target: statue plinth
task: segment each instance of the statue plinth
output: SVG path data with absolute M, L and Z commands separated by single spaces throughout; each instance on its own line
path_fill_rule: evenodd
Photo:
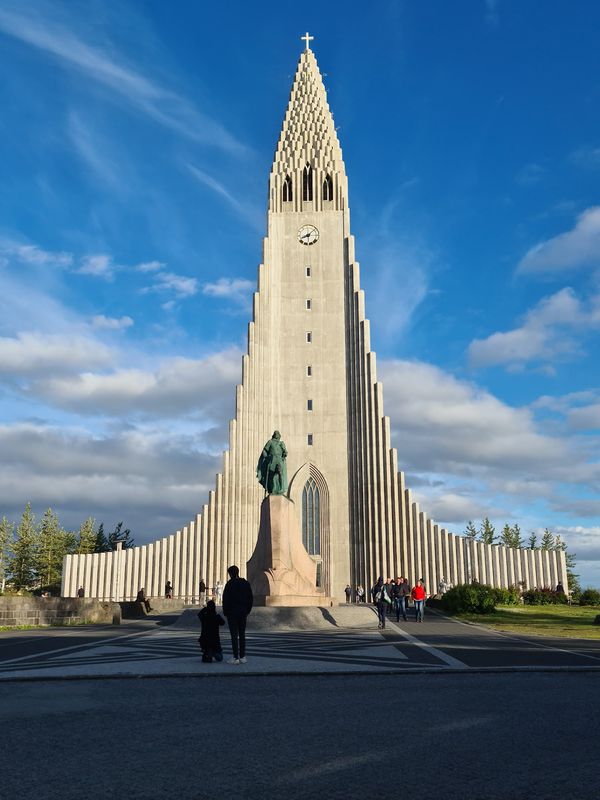
M 316 585 L 316 563 L 308 554 L 303 544 L 293 502 L 283 495 L 268 495 L 261 504 L 261 514 L 258 538 L 253 554 L 247 564 L 247 577 L 252 587 L 255 604 L 259 606 L 285 606 L 330 605 L 332 601 Z

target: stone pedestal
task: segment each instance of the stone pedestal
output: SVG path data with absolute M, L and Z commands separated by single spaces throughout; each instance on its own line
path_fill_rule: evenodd
M 316 587 L 316 564 L 304 548 L 293 502 L 283 495 L 269 495 L 262 501 L 259 533 L 255 549 L 247 565 L 247 577 L 252 587 L 256 606 L 302 606 L 315 605 L 320 606 L 331 605 L 331 598 L 325 596 L 324 592 Z

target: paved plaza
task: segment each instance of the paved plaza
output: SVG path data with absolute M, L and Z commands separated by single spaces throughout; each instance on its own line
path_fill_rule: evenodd
M 379 632 L 374 611 L 369 607 L 340 607 L 332 618 L 330 611 L 312 609 L 313 616 L 303 619 L 302 629 L 293 629 L 293 623 L 270 625 L 266 609 L 256 609 L 249 618 L 247 664 L 233 666 L 225 663 L 231 652 L 227 627 L 221 629 L 226 661 L 222 663 L 202 664 L 198 642 L 199 628 L 195 609 L 129 623 L 121 628 L 110 626 L 3 633 L 0 637 L 0 680 L 20 679 L 138 676 L 173 676 L 256 675 L 320 673 L 387 673 L 519 669 L 525 670 L 548 669 L 600 670 L 600 641 L 527 637 L 495 632 L 476 625 L 468 625 L 431 612 L 424 624 L 418 625 L 412 620 L 398 624 L 389 620 L 385 630 Z

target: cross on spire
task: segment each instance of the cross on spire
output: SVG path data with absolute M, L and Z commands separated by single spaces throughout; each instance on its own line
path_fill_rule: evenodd
M 309 42 L 313 40 L 314 38 L 312 35 L 311 37 L 307 31 L 304 36 L 301 37 L 302 40 L 305 40 L 306 44 L 306 48 L 304 49 L 308 50 L 310 49 L 309 44 Z

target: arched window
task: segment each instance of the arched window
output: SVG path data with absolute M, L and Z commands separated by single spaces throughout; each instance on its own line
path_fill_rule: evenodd
M 303 544 L 307 551 L 311 555 L 320 555 L 321 546 L 320 515 L 320 505 L 319 490 L 315 480 L 311 477 L 307 481 L 304 487 L 302 495 L 302 532 Z
M 325 178 L 323 184 L 323 201 L 333 201 L 333 184 L 331 176 L 328 174 Z
M 307 163 L 303 171 L 303 200 L 308 201 L 313 201 L 313 178 L 311 165 Z
M 292 181 L 290 176 L 286 175 L 283 183 L 282 192 L 282 198 L 283 202 L 291 202 L 293 198 L 292 187 Z

